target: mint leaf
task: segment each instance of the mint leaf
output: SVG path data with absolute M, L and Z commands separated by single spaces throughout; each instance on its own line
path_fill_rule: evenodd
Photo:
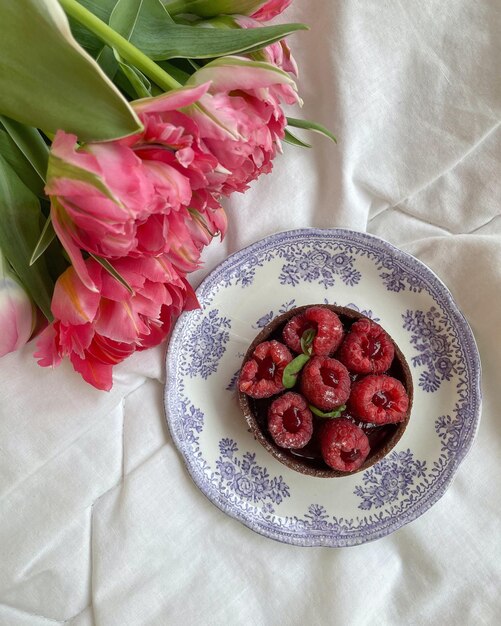
M 312 344 L 314 339 L 316 335 L 316 331 L 311 328 L 306 330 L 305 330 L 302 336 L 300 341 L 302 350 L 305 355 L 312 356 Z
M 336 408 L 329 412 L 323 412 L 314 406 L 310 404 L 309 408 L 316 416 L 329 419 L 336 418 L 340 417 L 345 409 L 346 409 L 346 405 L 342 405 Z
M 298 374 L 311 357 L 306 354 L 300 354 L 288 364 L 284 370 L 282 379 L 282 383 L 285 388 L 288 389 L 292 388 L 296 383 Z

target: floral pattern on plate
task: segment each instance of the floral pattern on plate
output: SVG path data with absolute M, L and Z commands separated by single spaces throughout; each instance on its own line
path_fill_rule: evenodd
M 214 504 L 252 529 L 271 538 L 296 545 L 341 547 L 360 544 L 386 535 L 418 517 L 441 497 L 472 443 L 480 417 L 480 368 L 478 354 L 471 330 L 443 283 L 423 263 L 376 237 L 343 229 L 323 230 L 309 229 L 282 233 L 267 238 L 229 257 L 207 277 L 196 292 L 203 310 L 182 314 L 172 335 L 167 358 L 168 381 L 165 394 L 166 412 L 171 433 L 195 483 Z M 342 303 L 379 321 L 400 346 L 413 370 L 415 394 L 412 418 L 402 439 L 388 456 L 366 471 L 341 478 L 315 478 L 294 472 L 274 459 L 250 435 L 236 399 L 236 382 L 243 356 L 255 335 L 275 316 L 298 305 L 322 303 Z

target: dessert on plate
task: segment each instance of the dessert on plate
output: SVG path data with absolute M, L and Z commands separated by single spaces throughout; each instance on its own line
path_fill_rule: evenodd
M 332 305 L 312 305 L 295 308 L 275 318 L 260 332 L 247 351 L 238 380 L 239 402 L 248 424 L 255 437 L 275 458 L 296 471 L 319 477 L 338 477 L 366 469 L 384 457 L 396 444 L 403 434 L 410 418 L 413 394 L 412 377 L 406 361 L 398 346 L 382 326 L 353 309 Z

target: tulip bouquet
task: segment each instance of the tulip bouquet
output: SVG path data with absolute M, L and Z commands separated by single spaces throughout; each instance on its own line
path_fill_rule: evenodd
M 300 105 L 296 84 L 297 66 L 284 37 L 305 27 L 301 24 L 266 24 L 290 4 L 289 0 L 18 0 L 0 6 L 0 276 L 0 357 L 37 335 L 36 357 L 41 366 L 57 366 L 65 356 L 88 383 L 108 391 L 112 386 L 112 367 L 136 351 L 153 347 L 165 339 L 177 314 L 199 306 L 186 275 L 200 266 L 201 249 L 228 229 L 221 201 L 234 192 L 245 192 L 250 182 L 271 171 L 273 159 L 282 149 L 282 141 L 309 146 L 290 132 L 291 126 L 315 130 L 334 138 L 321 125 L 285 116 L 283 105 Z

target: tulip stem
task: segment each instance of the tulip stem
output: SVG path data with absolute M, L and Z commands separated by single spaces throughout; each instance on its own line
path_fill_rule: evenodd
M 166 91 L 183 86 L 166 72 L 156 63 L 140 50 L 108 25 L 75 0 L 59 0 L 59 2 L 67 14 L 81 24 L 120 54 L 122 58 L 129 62 L 142 72 L 160 87 Z

